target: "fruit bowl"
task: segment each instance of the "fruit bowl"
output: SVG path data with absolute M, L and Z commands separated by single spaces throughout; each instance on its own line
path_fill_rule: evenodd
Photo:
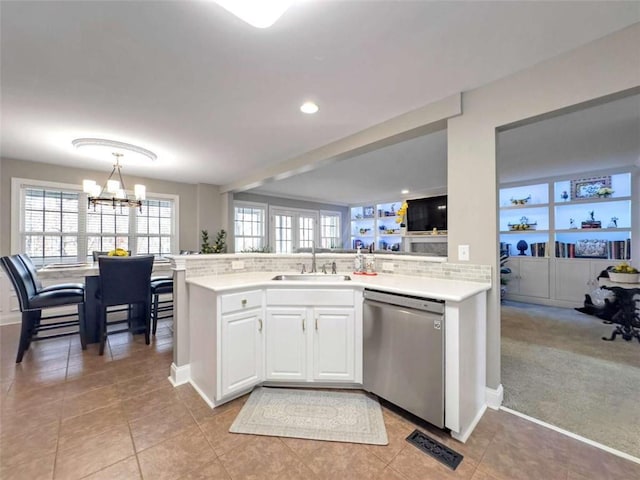
M 608 274 L 611 281 L 618 283 L 640 283 L 640 273 L 629 273 L 617 272 L 609 271 Z

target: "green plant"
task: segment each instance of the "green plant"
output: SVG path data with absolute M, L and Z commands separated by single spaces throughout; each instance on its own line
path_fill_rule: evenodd
M 201 248 L 200 253 L 205 254 L 215 253 L 214 252 L 214 248 L 210 245 L 209 240 L 209 235 L 208 230 L 202 230 L 201 233 Z
M 216 234 L 216 238 L 213 245 L 212 249 L 212 253 L 226 253 L 226 232 L 223 228 Z

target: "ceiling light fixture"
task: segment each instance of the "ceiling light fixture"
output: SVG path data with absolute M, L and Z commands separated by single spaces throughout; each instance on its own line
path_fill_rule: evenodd
M 409 190 L 407 189 L 403 189 L 402 191 L 401 189 L 401 194 L 403 194 L 404 195 L 409 193 Z
M 134 185 L 134 197 L 129 196 L 122 178 L 120 161 L 125 152 L 148 159 L 154 160 L 158 157 L 152 152 L 143 148 L 121 142 L 101 139 L 85 139 L 72 140 L 73 146 L 77 149 L 83 148 L 95 150 L 96 148 L 103 152 L 106 149 L 111 150 L 110 154 L 116 159 L 109 177 L 102 187 L 93 180 L 83 179 L 83 191 L 88 194 L 88 206 L 93 205 L 95 210 L 96 205 L 110 205 L 114 208 L 118 206 L 123 207 L 142 208 L 142 201 L 146 199 L 146 185 L 138 184 Z M 113 178 L 117 171 L 117 179 Z
M 284 13 L 289 8 L 293 2 L 292 0 L 215 0 L 216 3 L 245 22 L 257 28 L 267 28 L 273 25 Z
M 318 105 L 313 102 L 310 101 L 303 103 L 300 108 L 300 111 L 306 114 L 312 114 L 316 113 L 319 109 Z

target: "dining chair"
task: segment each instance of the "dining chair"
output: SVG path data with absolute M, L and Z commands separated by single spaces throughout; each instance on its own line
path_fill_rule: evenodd
M 57 284 L 49 286 L 43 287 L 42 283 L 38 276 L 36 267 L 29 255 L 25 253 L 17 254 L 17 255 L 23 263 L 29 272 L 32 278 L 34 284 L 34 288 L 38 291 L 43 292 L 64 289 L 84 289 L 84 284 L 80 283 L 67 283 Z
M 37 276 L 33 277 L 23 259 L 18 255 L 11 256 L 5 256 L 0 259 L 2 266 L 11 281 L 18 298 L 21 315 L 21 332 L 16 360 L 16 364 L 21 362 L 32 341 L 37 341 L 71 335 L 79 333 L 82 349 L 86 349 L 85 321 L 84 308 L 84 288 L 80 283 L 78 288 L 71 286 L 57 286 L 61 288 L 43 287 Z M 63 306 L 76 306 L 77 313 L 59 314 L 42 317 L 42 310 Z M 40 336 L 41 332 L 61 330 L 64 332 Z M 69 328 L 77 326 L 79 330 L 69 331 Z
M 155 277 L 151 279 L 151 288 L 152 304 L 150 313 L 152 322 L 152 334 L 155 335 L 157 328 L 157 321 L 161 319 L 173 317 L 173 277 L 169 276 L 163 277 Z M 165 297 L 163 300 L 160 299 L 161 295 Z M 166 298 L 170 294 L 171 294 L 171 298 Z
M 117 257 L 99 256 L 99 288 L 96 294 L 96 299 L 98 306 L 98 326 L 100 334 L 100 341 L 99 354 L 103 355 L 105 342 L 109 334 L 127 332 L 137 333 L 141 327 L 140 323 L 134 324 L 130 315 L 124 320 L 107 323 L 107 307 L 117 305 L 138 306 L 135 310 L 142 318 L 146 344 L 150 344 L 150 307 L 151 300 L 150 287 L 151 273 L 155 256 Z M 108 331 L 108 325 L 127 322 L 127 328 L 112 331 Z

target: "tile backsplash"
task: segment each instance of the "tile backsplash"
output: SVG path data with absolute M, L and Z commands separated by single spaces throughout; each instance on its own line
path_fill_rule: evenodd
M 309 254 L 222 254 L 218 255 L 198 255 L 177 257 L 181 262 L 184 258 L 186 279 L 200 276 L 238 273 L 265 272 L 283 273 L 292 272 L 300 272 L 304 263 L 307 273 L 310 269 L 311 259 Z M 432 257 L 376 254 L 376 271 L 404 275 L 426 276 L 435 278 L 452 279 L 477 282 L 491 282 L 491 266 L 487 265 L 458 264 L 450 263 Z M 317 255 L 316 261 L 319 272 L 324 264 L 329 272 L 332 261 L 336 263 L 337 273 L 349 273 L 353 271 L 354 255 L 349 253 L 339 254 L 322 253 Z M 385 268 L 393 264 L 393 270 L 383 270 L 383 263 Z M 231 268 L 238 266 L 239 261 L 242 268 Z

